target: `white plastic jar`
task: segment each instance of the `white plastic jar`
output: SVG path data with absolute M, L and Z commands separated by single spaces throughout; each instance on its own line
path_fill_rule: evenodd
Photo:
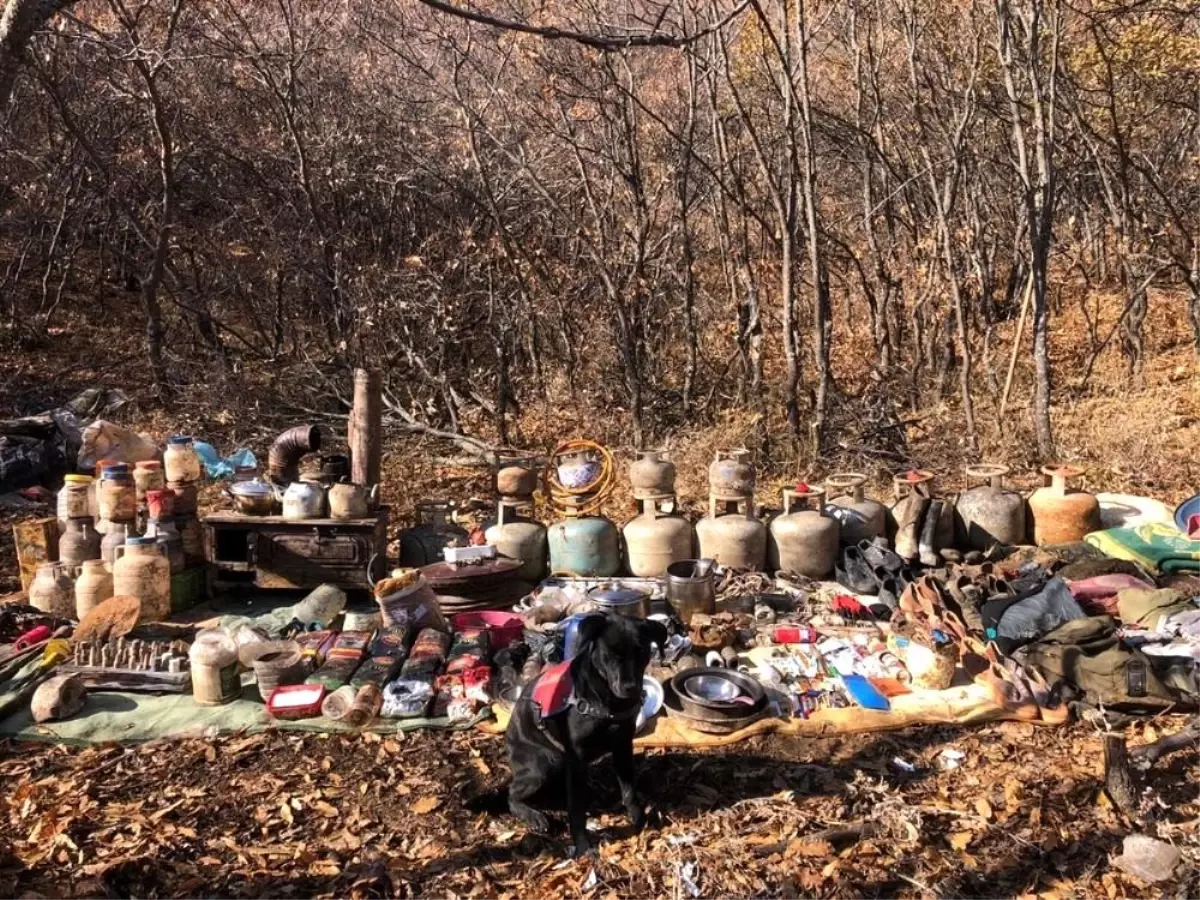
M 193 439 L 189 436 L 178 435 L 169 438 L 163 461 L 167 482 L 198 482 L 201 477 L 201 461 L 193 446 Z

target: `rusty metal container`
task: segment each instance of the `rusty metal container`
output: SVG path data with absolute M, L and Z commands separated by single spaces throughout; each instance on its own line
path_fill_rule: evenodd
M 720 449 L 716 451 L 715 458 L 709 467 L 710 496 L 722 501 L 729 500 L 739 500 L 753 497 L 756 479 L 756 475 L 749 450 L 742 448 Z
M 956 523 L 961 545 L 967 548 L 984 551 L 996 544 L 1015 546 L 1026 541 L 1026 512 L 1025 499 L 1019 494 L 1003 487 L 1003 478 L 1009 471 L 1008 466 L 993 464 L 979 464 L 965 467 L 964 472 L 969 481 L 985 480 L 989 483 L 968 489 L 959 495 L 956 506 Z
M 638 499 L 639 515 L 624 525 L 623 535 L 628 569 L 632 575 L 643 577 L 663 577 L 672 563 L 692 558 L 695 551 L 695 531 L 691 524 L 676 511 L 673 495 L 669 495 L 670 504 L 656 498 Z
M 466 544 L 468 532 L 450 520 L 453 507 L 449 501 L 424 499 L 417 503 L 417 524 L 400 532 L 399 564 L 403 567 L 418 567 L 443 561 L 443 549 L 452 542 Z
M 833 572 L 838 552 L 840 533 L 839 522 L 827 514 L 823 489 L 805 486 L 806 490 L 784 488 L 782 492 L 782 512 L 772 520 L 769 530 L 768 549 L 768 563 L 771 570 L 796 573 L 811 578 L 824 578 Z
M 888 511 L 884 504 L 865 496 L 863 485 L 868 480 L 866 475 L 861 473 L 835 473 L 825 480 L 826 488 L 844 490 L 848 493 L 829 500 L 827 510 L 840 524 L 842 541 L 848 544 L 855 544 L 864 539 L 869 541 L 877 537 L 886 536 L 888 531 Z
M 501 499 L 498 505 L 496 522 L 486 529 L 485 536 L 487 543 L 494 545 L 502 556 L 521 561 L 521 567 L 517 572 L 517 577 L 523 580 L 536 583 L 545 578 L 547 562 L 547 529 L 541 523 L 519 516 L 520 501 L 513 499 Z
M 635 500 L 654 500 L 674 497 L 674 490 L 676 471 L 674 464 L 663 458 L 663 450 L 638 450 L 638 458 L 629 466 L 629 478 Z
M 549 560 L 551 573 L 569 573 L 583 577 L 607 577 L 617 574 L 620 568 L 620 537 L 616 527 L 607 517 L 592 515 L 578 515 L 572 508 L 566 508 L 564 519 L 551 525 L 548 530 Z
M 766 562 L 767 540 L 767 527 L 754 516 L 753 502 L 750 498 L 734 499 L 723 499 L 710 494 L 709 515 L 697 522 L 696 531 L 700 556 L 713 559 L 724 568 L 763 570 Z
M 1102 529 L 1099 503 L 1093 495 L 1084 491 L 1069 489 L 1069 481 L 1083 475 L 1083 469 L 1064 465 L 1043 467 L 1042 473 L 1050 478 L 1050 483 L 1034 491 L 1028 499 L 1033 540 L 1036 545 L 1057 544 L 1081 541 L 1086 534 Z

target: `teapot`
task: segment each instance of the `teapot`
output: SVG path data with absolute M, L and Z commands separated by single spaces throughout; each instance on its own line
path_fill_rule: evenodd
M 369 489 L 365 486 L 351 483 L 346 479 L 330 486 L 328 493 L 328 500 L 330 516 L 337 519 L 355 519 L 367 517 L 376 501 L 378 492 L 378 484 Z
M 302 520 L 322 517 L 325 512 L 325 490 L 319 482 L 302 480 L 292 482 L 283 494 L 282 505 L 283 518 L 291 520 Z

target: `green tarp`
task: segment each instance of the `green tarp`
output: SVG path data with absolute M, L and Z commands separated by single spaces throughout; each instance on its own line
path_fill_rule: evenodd
M 289 721 L 271 719 L 254 685 L 244 688 L 242 699 L 223 706 L 209 707 L 197 705 L 190 694 L 156 695 L 115 692 L 90 692 L 83 709 L 69 720 L 38 725 L 32 719 L 27 701 L 18 712 L 0 721 L 0 737 L 81 745 L 117 742 L 130 743 L 169 738 L 213 737 L 223 734 L 260 732 L 272 729 L 300 732 L 354 733 L 353 729 L 324 718 Z M 491 716 L 487 708 L 474 719 L 466 722 L 446 719 L 377 719 L 369 729 L 384 734 L 421 729 L 466 729 Z M 0 706 L 12 696 L 9 684 L 0 685 Z M 32 662 L 25 672 L 37 664 Z

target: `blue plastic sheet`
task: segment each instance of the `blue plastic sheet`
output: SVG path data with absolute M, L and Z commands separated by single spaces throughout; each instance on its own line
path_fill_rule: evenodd
M 206 442 L 197 440 L 193 442 L 193 447 L 204 465 L 208 479 L 217 480 L 232 478 L 237 467 L 257 466 L 256 457 L 249 448 L 241 448 L 234 451 L 230 456 L 222 458 L 214 446 Z

